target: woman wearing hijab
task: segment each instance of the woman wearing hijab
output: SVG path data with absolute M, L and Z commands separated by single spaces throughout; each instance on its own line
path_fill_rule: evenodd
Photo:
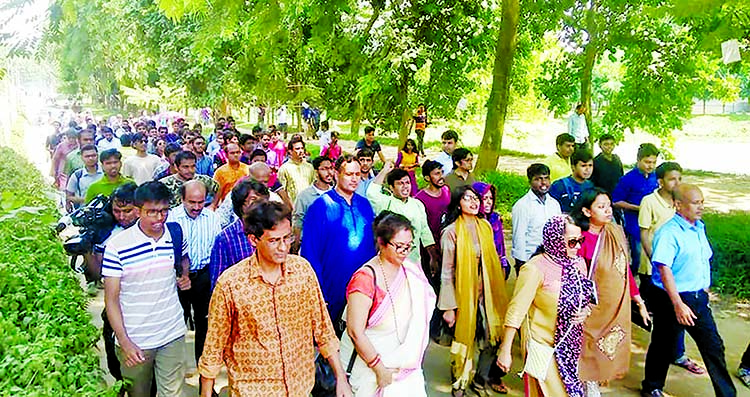
M 505 242 L 504 237 L 503 224 L 501 216 L 495 211 L 496 195 L 496 190 L 493 185 L 483 182 L 475 182 L 472 186 L 479 194 L 481 199 L 480 212 L 480 216 L 487 220 L 492 227 L 494 242 L 497 254 L 501 262 L 502 267 L 504 271 L 504 276 L 506 281 L 510 273 L 510 266 L 506 256 Z
M 582 229 L 582 234 L 585 239 L 579 252 L 587 264 L 587 277 L 593 281 L 597 295 L 597 305 L 592 308 L 592 314 L 584 324 L 584 341 L 579 370 L 580 377 L 586 383 L 587 397 L 600 397 L 598 382 L 622 378 L 629 369 L 631 330 L 631 300 L 635 301 L 645 324 L 649 323 L 650 317 L 630 270 L 630 259 L 628 242 L 622 227 L 612 222 L 612 208 L 609 193 L 602 189 L 596 188 L 583 192 L 570 215 Z
M 535 256 L 521 268 L 513 295 L 506 314 L 505 329 L 496 364 L 504 371 L 509 371 L 511 364 L 511 346 L 517 332 L 523 325 L 522 346 L 527 347 L 529 336 L 536 342 L 530 345 L 536 349 L 541 345 L 554 350 L 553 357 L 541 375 L 533 378 L 528 372 L 524 374 L 525 396 L 557 397 L 561 396 L 584 397 L 584 386 L 578 375 L 578 361 L 581 355 L 583 322 L 591 311 L 589 306 L 594 300 L 593 283 L 585 277 L 585 263 L 576 253 L 584 240 L 580 229 L 568 215 L 558 215 L 549 219 L 543 228 L 543 243 L 540 254 Z M 528 348 L 524 348 L 525 358 L 529 360 Z
M 451 349 L 452 391 L 453 396 L 463 396 L 467 386 L 480 395 L 487 395 L 486 385 L 495 353 L 503 328 L 503 319 L 507 305 L 507 299 L 502 267 L 495 249 L 492 227 L 486 220 L 479 218 L 480 196 L 471 186 L 467 185 L 454 189 L 441 236 L 441 246 L 443 255 L 441 277 L 441 287 L 437 308 L 444 311 L 443 318 L 450 327 L 455 327 Z

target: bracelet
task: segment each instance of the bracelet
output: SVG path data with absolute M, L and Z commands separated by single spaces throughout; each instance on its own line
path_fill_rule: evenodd
M 371 361 L 367 362 L 367 367 L 369 368 L 373 368 L 378 365 L 381 361 L 381 357 L 378 353 Z

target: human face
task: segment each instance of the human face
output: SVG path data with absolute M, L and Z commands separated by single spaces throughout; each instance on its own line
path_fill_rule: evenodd
M 271 142 L 271 137 L 267 134 L 266 134 L 261 137 L 260 141 L 263 147 L 263 148 L 267 149 L 269 146 Z
M 566 253 L 568 257 L 573 258 L 577 257 L 583 238 L 581 233 L 581 229 L 577 226 L 573 224 L 566 224 L 564 236 Z M 571 243 L 573 246 L 571 249 Z M 570 242 L 573 240 L 575 242 Z
M 407 142 L 406 145 L 406 152 L 409 153 L 413 152 L 415 149 L 415 147 L 413 143 L 411 142 Z
M 538 196 L 544 196 L 549 190 L 551 182 L 549 175 L 536 175 L 532 177 L 530 183 L 530 187 L 533 192 Z
M 224 138 L 222 134 L 217 134 L 216 137 L 216 142 L 222 147 L 223 147 L 225 143 Z
M 206 144 L 204 139 L 202 138 L 195 138 L 193 142 L 193 149 L 196 154 L 202 154 L 205 152 Z
M 442 150 L 448 154 L 452 154 L 455 149 L 456 145 L 456 141 L 454 139 L 450 139 L 446 140 L 444 138 L 442 141 Z
M 375 140 L 374 136 L 374 132 L 370 132 L 365 134 L 365 142 L 369 145 L 371 145 Z
M 586 162 L 580 162 L 582 161 L 577 162 L 573 169 L 573 174 L 574 178 L 580 181 L 583 180 L 587 180 L 591 177 L 593 170 L 593 160 Z
M 244 151 L 249 153 L 253 151 L 255 147 L 256 143 L 254 140 L 250 139 L 248 139 L 242 147 L 242 148 Z
M 184 181 L 191 180 L 195 177 L 196 169 L 195 160 L 189 159 L 183 159 L 181 163 L 177 167 L 177 171 L 179 175 Z
M 92 133 L 88 132 L 84 133 L 79 134 L 79 144 L 81 147 L 86 145 L 93 144 L 94 144 L 94 137 Z
M 230 143 L 239 144 L 239 139 L 236 135 L 234 136 L 230 139 Z
M 704 198 L 702 192 L 697 188 L 687 190 L 683 193 L 683 197 L 675 202 L 676 211 L 682 215 L 688 222 L 693 223 L 701 219 L 704 207 Z
M 257 170 L 253 173 L 250 176 L 254 179 L 267 187 L 268 187 L 268 183 L 270 179 L 270 170 L 266 168 L 267 169 Z
M 242 152 L 237 144 L 231 144 L 226 146 L 226 151 L 227 157 L 229 162 L 233 164 L 239 163 Z
M 648 156 L 643 158 L 637 162 L 637 166 L 642 173 L 647 174 L 651 174 L 655 169 L 657 160 L 657 156 Z
M 444 178 L 443 176 L 443 172 L 441 168 L 436 168 L 430 172 L 429 176 L 425 178 L 428 183 L 432 186 L 436 188 L 442 188 L 445 184 Z
M 138 209 L 131 203 L 126 204 L 121 202 L 117 200 L 113 200 L 113 204 L 112 208 L 113 212 L 113 216 L 118 225 L 124 228 L 128 227 L 135 223 L 138 218 L 139 214 Z
M 158 136 L 158 132 L 156 128 L 152 128 L 148 130 L 148 137 L 151 138 L 155 138 Z
M 473 191 L 467 190 L 462 197 L 460 202 L 460 206 L 461 210 L 464 215 L 472 215 L 476 216 L 478 214 L 480 206 L 480 199 Z
M 392 187 L 393 194 L 395 198 L 403 200 L 407 199 L 410 195 L 411 191 L 411 181 L 409 175 L 395 181 Z
M 485 214 L 490 214 L 493 212 L 494 208 L 493 209 L 494 198 L 493 194 L 491 190 L 488 190 L 487 192 L 483 194 L 481 198 L 482 200 L 482 212 Z
M 353 194 L 359 185 L 361 178 L 360 174 L 361 172 L 359 163 L 355 161 L 342 164 L 337 174 L 337 183 L 336 188 L 347 194 Z
M 264 155 L 259 155 L 252 157 L 250 160 L 250 164 L 252 164 L 258 162 L 266 163 L 266 156 Z
M 189 217 L 194 219 L 201 214 L 205 204 L 206 194 L 205 189 L 194 186 L 189 187 L 185 192 L 185 196 L 183 199 L 183 203 L 185 210 Z
M 330 161 L 322 161 L 317 171 L 318 179 L 322 182 L 329 185 L 333 185 L 335 175 L 335 171 L 333 165 Z
M 585 216 L 589 218 L 591 224 L 597 226 L 602 226 L 612 221 L 613 216 L 612 213 L 611 201 L 606 194 L 599 194 L 591 204 L 590 208 L 583 208 L 582 211 Z
M 292 149 L 291 154 L 294 160 L 299 161 L 305 156 L 305 150 L 304 143 L 300 142 L 296 142 L 292 147 Z
M 603 153 L 608 156 L 611 155 L 615 147 L 615 141 L 610 139 L 599 141 L 599 145 Z
M 145 134 L 147 131 L 147 127 L 144 125 L 139 125 L 136 129 L 137 132 L 143 134 Z
M 146 143 L 145 139 L 140 139 L 142 140 L 134 141 L 131 143 L 133 147 L 136 151 L 141 152 L 146 151 Z
M 111 157 L 102 162 L 102 167 L 103 171 L 108 177 L 112 178 L 116 178 L 120 173 L 121 165 L 121 161 L 115 157 Z
M 357 159 L 360 165 L 361 173 L 364 174 L 369 173 L 372 167 L 373 163 L 373 158 L 365 156 L 357 158 Z
M 98 161 L 98 156 L 97 151 L 93 150 L 87 150 L 81 153 L 82 159 L 86 167 L 92 167 L 96 165 Z
M 139 208 L 140 218 L 140 225 L 143 231 L 148 235 L 162 235 L 164 228 L 164 224 L 169 212 L 169 202 L 146 202 Z
M 459 168 L 465 171 L 465 172 L 469 172 L 472 170 L 473 166 L 473 155 L 469 154 L 467 157 L 459 162 Z
M 259 238 L 253 235 L 249 236 L 251 244 L 255 246 L 257 254 L 263 263 L 281 266 L 285 262 L 288 255 L 290 247 L 294 240 L 294 235 L 292 232 L 291 224 L 288 219 L 284 219 L 271 229 L 264 231 L 263 235 Z
M 667 192 L 672 193 L 681 182 L 681 172 L 674 170 L 676 171 L 670 171 L 666 172 L 663 178 L 658 180 L 661 187 Z
M 393 235 L 389 243 L 383 244 L 381 240 L 380 249 L 381 255 L 389 262 L 401 264 L 415 248 L 412 232 L 407 229 L 401 229 Z
M 560 156 L 567 159 L 568 158 L 572 155 L 575 149 L 575 143 L 573 142 L 565 142 L 561 145 L 557 146 L 558 152 Z

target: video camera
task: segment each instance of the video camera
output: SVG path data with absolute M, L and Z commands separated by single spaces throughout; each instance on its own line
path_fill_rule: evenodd
M 99 244 L 106 240 L 114 227 L 115 222 L 112 213 L 112 207 L 110 199 L 106 196 L 99 194 L 89 204 L 76 210 L 62 218 L 55 229 L 59 233 L 71 224 L 79 228 L 79 234 L 68 239 L 63 244 L 65 251 L 70 255 L 82 255 L 91 252 L 94 244 Z

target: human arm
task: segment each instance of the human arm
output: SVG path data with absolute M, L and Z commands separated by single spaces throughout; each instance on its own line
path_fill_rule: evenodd
M 650 234 L 648 229 L 641 227 L 640 230 L 641 244 L 644 254 L 650 259 L 652 255 L 652 243 Z
M 323 196 L 310 205 L 304 219 L 301 233 L 307 237 L 301 241 L 300 253 L 310 264 L 320 281 L 323 275 L 323 268 L 322 259 L 324 251 L 328 246 L 324 243 L 328 240 L 324 233 L 318 232 L 321 230 L 327 230 L 327 222 L 325 222 L 326 207 Z M 308 229 L 307 233 L 303 232 Z
M 693 326 L 696 316 L 689 307 L 682 300 L 679 294 L 671 267 L 670 267 L 658 262 L 654 262 L 660 273 L 662 283 L 673 305 L 677 321 L 682 325 L 687 326 Z
M 189 276 L 189 272 L 190 260 L 187 254 L 185 252 L 182 257 L 181 266 L 181 275 L 177 279 L 177 285 L 180 290 L 187 290 L 191 288 L 191 282 Z
M 365 334 L 365 331 L 370 311 L 373 303 L 373 299 L 362 292 L 356 291 L 348 294 L 347 309 L 347 332 L 351 339 L 359 355 L 365 363 L 369 363 L 376 362 L 379 355 L 377 351 L 369 339 Z M 392 383 L 396 369 L 386 368 L 382 361 L 372 368 L 376 375 L 378 387 L 382 388 Z M 372 291 L 374 296 L 375 291 Z
M 613 206 L 620 209 L 632 211 L 639 211 L 640 207 L 639 205 L 635 205 L 627 202 L 623 200 L 614 203 Z
M 365 192 L 366 196 L 376 214 L 387 208 L 390 200 L 396 200 L 391 196 L 387 195 L 382 192 L 382 183 L 385 178 L 385 176 L 392 168 L 392 163 L 388 162 L 380 172 L 369 184 Z
M 441 273 L 441 285 L 438 300 L 437 308 L 444 311 L 443 318 L 451 328 L 455 323 L 455 311 L 457 308 L 457 303 L 454 283 L 456 239 L 455 228 L 450 225 L 443 230 L 441 237 L 442 264 Z
M 629 182 L 631 173 L 629 173 L 620 179 L 613 192 L 612 197 L 613 207 L 621 209 L 628 211 L 639 211 L 639 205 L 635 205 L 627 201 L 628 193 L 629 189 L 630 191 Z
M 142 350 L 131 340 L 127 334 L 124 323 L 121 306 L 119 301 L 121 280 L 120 277 L 104 277 L 105 301 L 105 307 L 108 319 L 123 352 L 124 358 L 124 364 L 128 367 L 132 367 L 145 361 L 145 356 Z
M 512 244 L 511 253 L 512 257 L 518 260 L 527 261 L 528 259 L 526 252 L 527 241 L 526 238 L 526 232 L 529 226 L 529 218 L 526 213 L 523 203 L 520 199 L 513 205 L 511 218 L 512 224 Z
M 198 370 L 200 374 L 201 392 L 201 397 L 211 397 L 214 390 L 213 386 L 216 378 L 219 374 L 224 360 L 223 353 L 230 337 L 232 324 L 232 320 L 236 315 L 232 301 L 230 292 L 225 285 L 220 283 L 216 285 L 212 295 L 209 307 L 208 324 L 205 342 L 202 354 L 198 364 Z

